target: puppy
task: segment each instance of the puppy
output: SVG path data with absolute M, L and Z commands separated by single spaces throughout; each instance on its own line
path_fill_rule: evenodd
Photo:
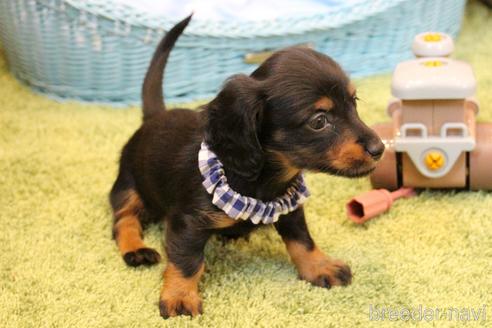
M 174 43 L 190 21 L 191 15 L 173 27 L 159 44 L 150 64 L 143 86 L 143 123 L 123 148 L 118 176 L 110 193 L 110 200 L 114 213 L 113 235 L 123 259 L 129 266 L 152 265 L 161 260 L 158 252 L 144 245 L 142 228 L 150 221 L 165 220 L 165 249 L 167 260 L 159 305 L 161 316 L 165 318 L 180 315 L 197 315 L 202 313 L 202 301 L 199 294 L 198 285 L 204 270 L 204 246 L 214 233 L 227 239 L 245 236 L 265 223 L 272 223 L 283 240 L 300 277 L 317 286 L 328 288 L 338 285 L 348 285 L 351 281 L 351 270 L 345 263 L 329 258 L 317 247 L 308 230 L 301 201 L 307 193 L 303 186 L 302 171 L 307 170 L 357 178 L 371 172 L 385 149 L 379 137 L 358 118 L 355 89 L 338 64 L 330 58 L 313 50 L 297 47 L 288 48 L 275 53 L 250 75 L 235 75 L 228 79 L 217 96 L 198 111 L 179 109 L 165 111 L 162 90 L 163 70 Z M 252 206 L 235 217 L 229 205 L 219 204 L 224 197 L 215 194 L 219 187 L 212 174 L 207 177 L 207 172 L 217 173 L 230 191 Z M 214 160 L 198 158 L 203 152 L 216 155 Z M 217 184 L 206 187 L 205 179 Z M 278 204 L 272 207 L 264 206 L 271 203 Z M 257 211 L 263 205 L 263 211 Z

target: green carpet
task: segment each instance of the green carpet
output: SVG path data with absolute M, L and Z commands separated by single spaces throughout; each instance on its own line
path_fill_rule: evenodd
M 484 192 L 424 192 L 420 197 L 399 202 L 389 213 L 363 226 L 357 226 L 345 219 L 344 204 L 348 198 L 371 188 L 367 179 L 352 180 L 313 174 L 308 175 L 308 183 L 313 194 L 306 207 L 309 226 L 318 245 L 330 255 L 347 261 L 355 274 L 353 284 L 346 288 L 320 289 L 299 280 L 280 239 L 271 227 L 253 235 L 249 242 L 241 241 L 223 247 L 215 240 L 208 244 L 206 252 L 207 270 L 201 285 L 205 314 L 192 320 L 186 317 L 164 321 L 159 316 L 157 305 L 164 262 L 155 267 L 133 269 L 125 266 L 111 238 L 111 215 L 106 196 L 116 175 L 118 154 L 122 146 L 140 123 L 141 112 L 136 107 L 126 110 L 75 103 L 58 103 L 36 94 L 18 83 L 8 72 L 4 58 L 0 57 L 0 327 L 160 327 L 164 326 L 251 327 L 349 327 L 412 326 L 412 322 L 370 321 L 370 305 L 384 305 L 394 308 L 479 308 L 488 304 L 487 320 L 479 325 L 492 327 L 492 194 Z M 479 84 L 478 97 L 482 105 L 479 119 L 492 122 L 492 15 L 474 1 L 467 9 L 467 15 L 454 56 L 468 61 L 474 66 Z M 386 120 L 385 106 L 389 96 L 389 75 L 357 81 L 361 116 L 369 123 Z M 162 251 L 160 227 L 152 226 L 146 235 L 147 244 Z M 422 324 L 443 327 L 457 325 L 455 321 L 435 321 Z

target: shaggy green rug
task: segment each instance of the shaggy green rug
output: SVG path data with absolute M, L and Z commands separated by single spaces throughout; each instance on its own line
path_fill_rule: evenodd
M 206 252 L 207 271 L 201 284 L 205 314 L 194 319 L 183 317 L 165 321 L 160 318 L 157 305 L 164 262 L 155 267 L 133 269 L 125 266 L 111 237 L 111 214 L 106 197 L 117 172 L 117 159 L 122 146 L 140 123 L 140 110 L 136 108 L 126 110 L 76 103 L 59 103 L 35 94 L 17 82 L 8 72 L 4 58 L 0 57 L 0 306 L 0 327 L 160 327 L 164 326 L 251 327 L 349 327 L 410 326 L 413 322 L 397 321 L 377 321 L 383 306 L 397 310 L 408 309 L 420 323 L 441 327 L 458 325 L 457 319 L 466 319 L 466 310 L 486 310 L 486 322 L 482 311 L 478 324 L 492 327 L 492 194 L 484 192 L 424 192 L 420 197 L 398 202 L 390 212 L 360 227 L 346 220 L 344 204 L 350 197 L 371 188 L 367 179 L 352 180 L 313 174 L 308 175 L 308 183 L 313 194 L 306 207 L 309 226 L 318 245 L 330 255 L 347 261 L 355 274 L 353 284 L 346 288 L 320 289 L 299 280 L 280 239 L 271 227 L 252 235 L 250 242 L 240 241 L 224 246 L 214 240 L 208 244 Z M 469 6 L 455 56 L 468 61 L 474 66 L 479 84 L 478 97 L 482 105 L 479 119 L 492 122 L 492 14 L 473 1 Z M 385 106 L 389 96 L 389 74 L 357 81 L 361 116 L 369 123 L 386 120 Z M 454 308 L 454 319 L 426 322 L 424 310 Z M 162 251 L 160 227 L 152 226 L 146 236 L 147 244 Z

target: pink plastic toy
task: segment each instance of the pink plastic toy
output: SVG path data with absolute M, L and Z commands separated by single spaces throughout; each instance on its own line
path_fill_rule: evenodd
M 390 192 L 385 189 L 376 189 L 365 193 L 353 198 L 347 205 L 347 214 L 350 219 L 356 223 L 361 224 L 372 218 L 389 210 L 395 200 L 403 197 L 408 198 L 416 195 L 416 194 L 413 188 L 401 188 L 393 192 Z

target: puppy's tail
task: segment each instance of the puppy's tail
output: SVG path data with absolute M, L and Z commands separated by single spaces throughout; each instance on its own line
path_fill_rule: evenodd
M 164 69 L 168 59 L 170 52 L 178 38 L 191 20 L 192 15 L 190 15 L 174 26 L 163 38 L 160 42 L 152 58 L 144 80 L 142 92 L 143 114 L 143 119 L 144 121 L 161 111 L 166 109 L 163 98 L 163 87 L 162 89 Z

